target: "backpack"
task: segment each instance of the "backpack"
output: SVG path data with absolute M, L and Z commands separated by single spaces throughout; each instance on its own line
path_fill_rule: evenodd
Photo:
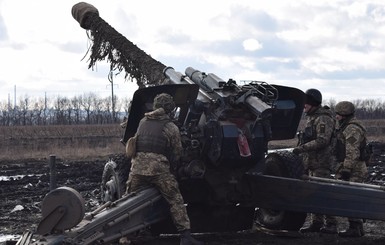
M 361 142 L 360 147 L 360 156 L 359 160 L 364 161 L 367 163 L 368 163 L 370 159 L 373 152 L 373 147 L 370 141 L 368 144 L 366 137 L 365 137 L 363 141 Z M 353 122 L 349 124 L 353 124 L 359 126 L 363 131 L 367 131 L 363 128 L 363 126 L 357 123 Z
M 361 161 L 365 161 L 368 164 L 370 160 L 373 153 L 373 147 L 372 142 L 366 142 L 366 140 L 365 138 L 363 146 L 360 146 L 360 159 Z

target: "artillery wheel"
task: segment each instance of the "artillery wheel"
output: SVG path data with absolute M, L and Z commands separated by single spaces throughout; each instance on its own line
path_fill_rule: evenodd
M 305 221 L 307 214 L 300 212 L 293 212 L 261 208 L 256 211 L 256 221 L 261 224 L 267 228 L 277 230 L 298 230 L 302 226 Z M 299 157 L 287 151 L 281 151 L 269 154 L 265 159 L 265 167 L 264 174 L 283 177 L 299 178 L 303 175 L 304 171 L 303 165 Z
M 123 154 L 117 154 L 110 158 L 110 160 L 105 164 L 102 176 L 101 191 L 101 197 L 103 202 L 114 201 L 122 197 L 125 192 L 126 183 L 130 169 L 131 164 L 130 159 Z

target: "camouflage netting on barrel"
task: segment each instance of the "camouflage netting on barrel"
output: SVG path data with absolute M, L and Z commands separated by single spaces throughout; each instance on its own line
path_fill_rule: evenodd
M 110 70 L 118 73 L 125 72 L 125 78 L 132 81 L 136 81 L 139 87 L 144 87 L 148 85 L 156 85 L 162 83 L 165 77 L 163 75 L 163 70 L 166 66 L 160 62 L 154 59 L 118 32 L 99 16 L 99 11 L 93 6 L 87 3 L 81 2 L 74 5 L 72 9 L 72 15 L 81 27 L 89 31 L 88 36 L 92 43 L 92 45 L 88 52 L 91 51 L 89 61 L 89 68 L 93 68 L 97 61 L 107 60 L 110 64 Z

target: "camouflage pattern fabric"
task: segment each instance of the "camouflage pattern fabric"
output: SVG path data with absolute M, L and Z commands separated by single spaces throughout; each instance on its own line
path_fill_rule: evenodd
M 170 163 L 166 156 L 161 154 L 146 152 L 137 152 L 136 156 L 131 160 L 131 173 L 141 175 L 145 175 L 149 176 L 154 175 L 170 172 Z M 169 123 L 166 123 L 163 129 L 163 133 L 168 141 L 168 149 L 171 149 L 172 151 L 170 155 L 173 162 L 178 162 L 181 156 L 182 152 L 182 146 L 181 141 L 180 132 L 178 128 L 175 124 L 170 121 Z M 152 119 L 163 120 L 169 117 L 162 108 L 160 108 L 145 114 L 145 117 Z
M 319 168 L 334 169 L 334 164 L 335 162 L 333 157 L 332 150 L 331 139 L 335 129 L 335 121 L 329 108 L 320 107 L 312 113 L 307 113 L 307 119 L 306 128 L 310 128 L 314 129 L 313 135 L 314 137 L 313 139 L 297 147 L 301 150 L 305 169 L 313 171 Z
M 166 156 L 160 154 L 148 152 L 137 152 L 134 158 L 131 159 L 131 169 L 127 183 L 126 193 L 132 192 L 144 187 L 153 186 L 158 189 L 169 204 L 172 217 L 178 231 L 181 231 L 190 229 L 190 224 L 183 198 L 181 194 L 175 176 L 170 171 L 170 163 Z M 173 162 L 178 162 L 181 156 L 182 151 L 182 147 L 179 128 L 175 124 L 170 121 L 163 126 L 163 133 L 167 140 L 168 148 L 172 151 L 170 155 Z M 170 119 L 162 107 L 151 112 L 145 114 L 145 117 L 154 120 L 161 120 Z
M 337 134 L 337 138 L 338 142 L 344 146 L 345 150 L 345 157 L 344 161 L 338 164 L 338 170 L 345 169 L 349 169 L 351 172 L 349 180 L 355 182 L 362 182 L 367 178 L 368 172 L 365 162 L 360 160 L 360 145 L 363 140 L 366 139 L 366 133 L 363 129 L 363 125 L 353 116 L 339 122 L 339 129 Z M 336 176 L 338 179 L 338 171 Z M 355 125 L 360 124 L 361 126 Z
M 331 141 L 335 128 L 335 121 L 329 108 L 320 106 L 313 112 L 305 114 L 307 117 L 306 128 L 312 132 L 308 139 L 296 148 L 300 150 L 305 169 L 307 170 L 310 176 L 326 178 L 331 178 L 332 169 L 334 168 L 335 162 L 332 152 L 332 146 Z M 325 224 L 328 225 L 335 225 L 337 222 L 335 216 L 328 216 L 320 214 L 309 214 L 311 223 Z
M 129 178 L 127 182 L 127 193 L 133 192 L 141 188 L 146 187 L 153 186 L 159 190 L 170 206 L 170 212 L 174 223 L 178 231 L 190 230 L 190 222 L 184 203 L 183 198 L 179 190 L 178 184 L 174 176 L 170 173 L 164 173 L 159 175 L 149 176 L 139 175 L 130 173 Z
M 360 146 L 361 142 L 366 138 L 366 133 L 363 129 L 363 125 L 353 116 L 351 116 L 342 120 L 338 122 L 337 140 L 345 147 L 345 157 L 344 161 L 338 164 L 336 176 L 337 180 L 341 178 L 339 171 L 342 169 L 348 169 L 351 171 L 349 181 L 354 182 L 363 182 L 367 178 L 368 172 L 365 161 L 359 161 L 360 155 Z M 358 224 L 362 224 L 364 220 L 353 218 L 348 218 L 349 223 L 352 224 L 356 223 Z M 360 123 L 361 127 L 357 125 L 355 125 Z

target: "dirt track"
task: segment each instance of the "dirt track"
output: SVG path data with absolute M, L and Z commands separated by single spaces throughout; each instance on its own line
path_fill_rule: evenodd
M 0 199 L 2 200 L 0 210 L 1 215 L 0 220 L 0 235 L 12 234 L 20 235 L 26 230 L 35 230 L 40 219 L 40 203 L 44 197 L 49 191 L 49 167 L 48 160 L 26 160 L 18 162 L 0 162 L 0 176 L 14 176 L 7 179 L 0 179 Z M 329 244 L 385 244 L 385 222 L 368 220 L 365 224 L 366 235 L 361 238 L 341 238 L 336 235 L 331 235 L 307 234 L 304 236 L 297 233 L 273 232 L 260 229 L 237 233 L 203 234 L 198 234 L 199 239 L 210 245 L 229 244 Z M 99 203 L 99 190 L 101 177 L 105 160 L 94 161 L 90 162 L 84 161 L 75 161 L 67 162 L 57 159 L 57 186 L 69 186 L 79 191 L 86 201 L 86 211 L 92 211 Z M 178 238 L 174 236 L 148 237 L 143 236 L 132 242 L 135 244 L 179 244 Z M 371 172 L 377 176 L 375 179 L 379 184 L 383 184 L 381 178 L 383 159 L 382 153 L 378 153 L 375 161 L 378 163 L 376 168 L 371 168 Z M 339 229 L 346 227 L 346 222 L 341 222 Z M 17 210 L 18 207 L 22 207 L 22 210 Z

